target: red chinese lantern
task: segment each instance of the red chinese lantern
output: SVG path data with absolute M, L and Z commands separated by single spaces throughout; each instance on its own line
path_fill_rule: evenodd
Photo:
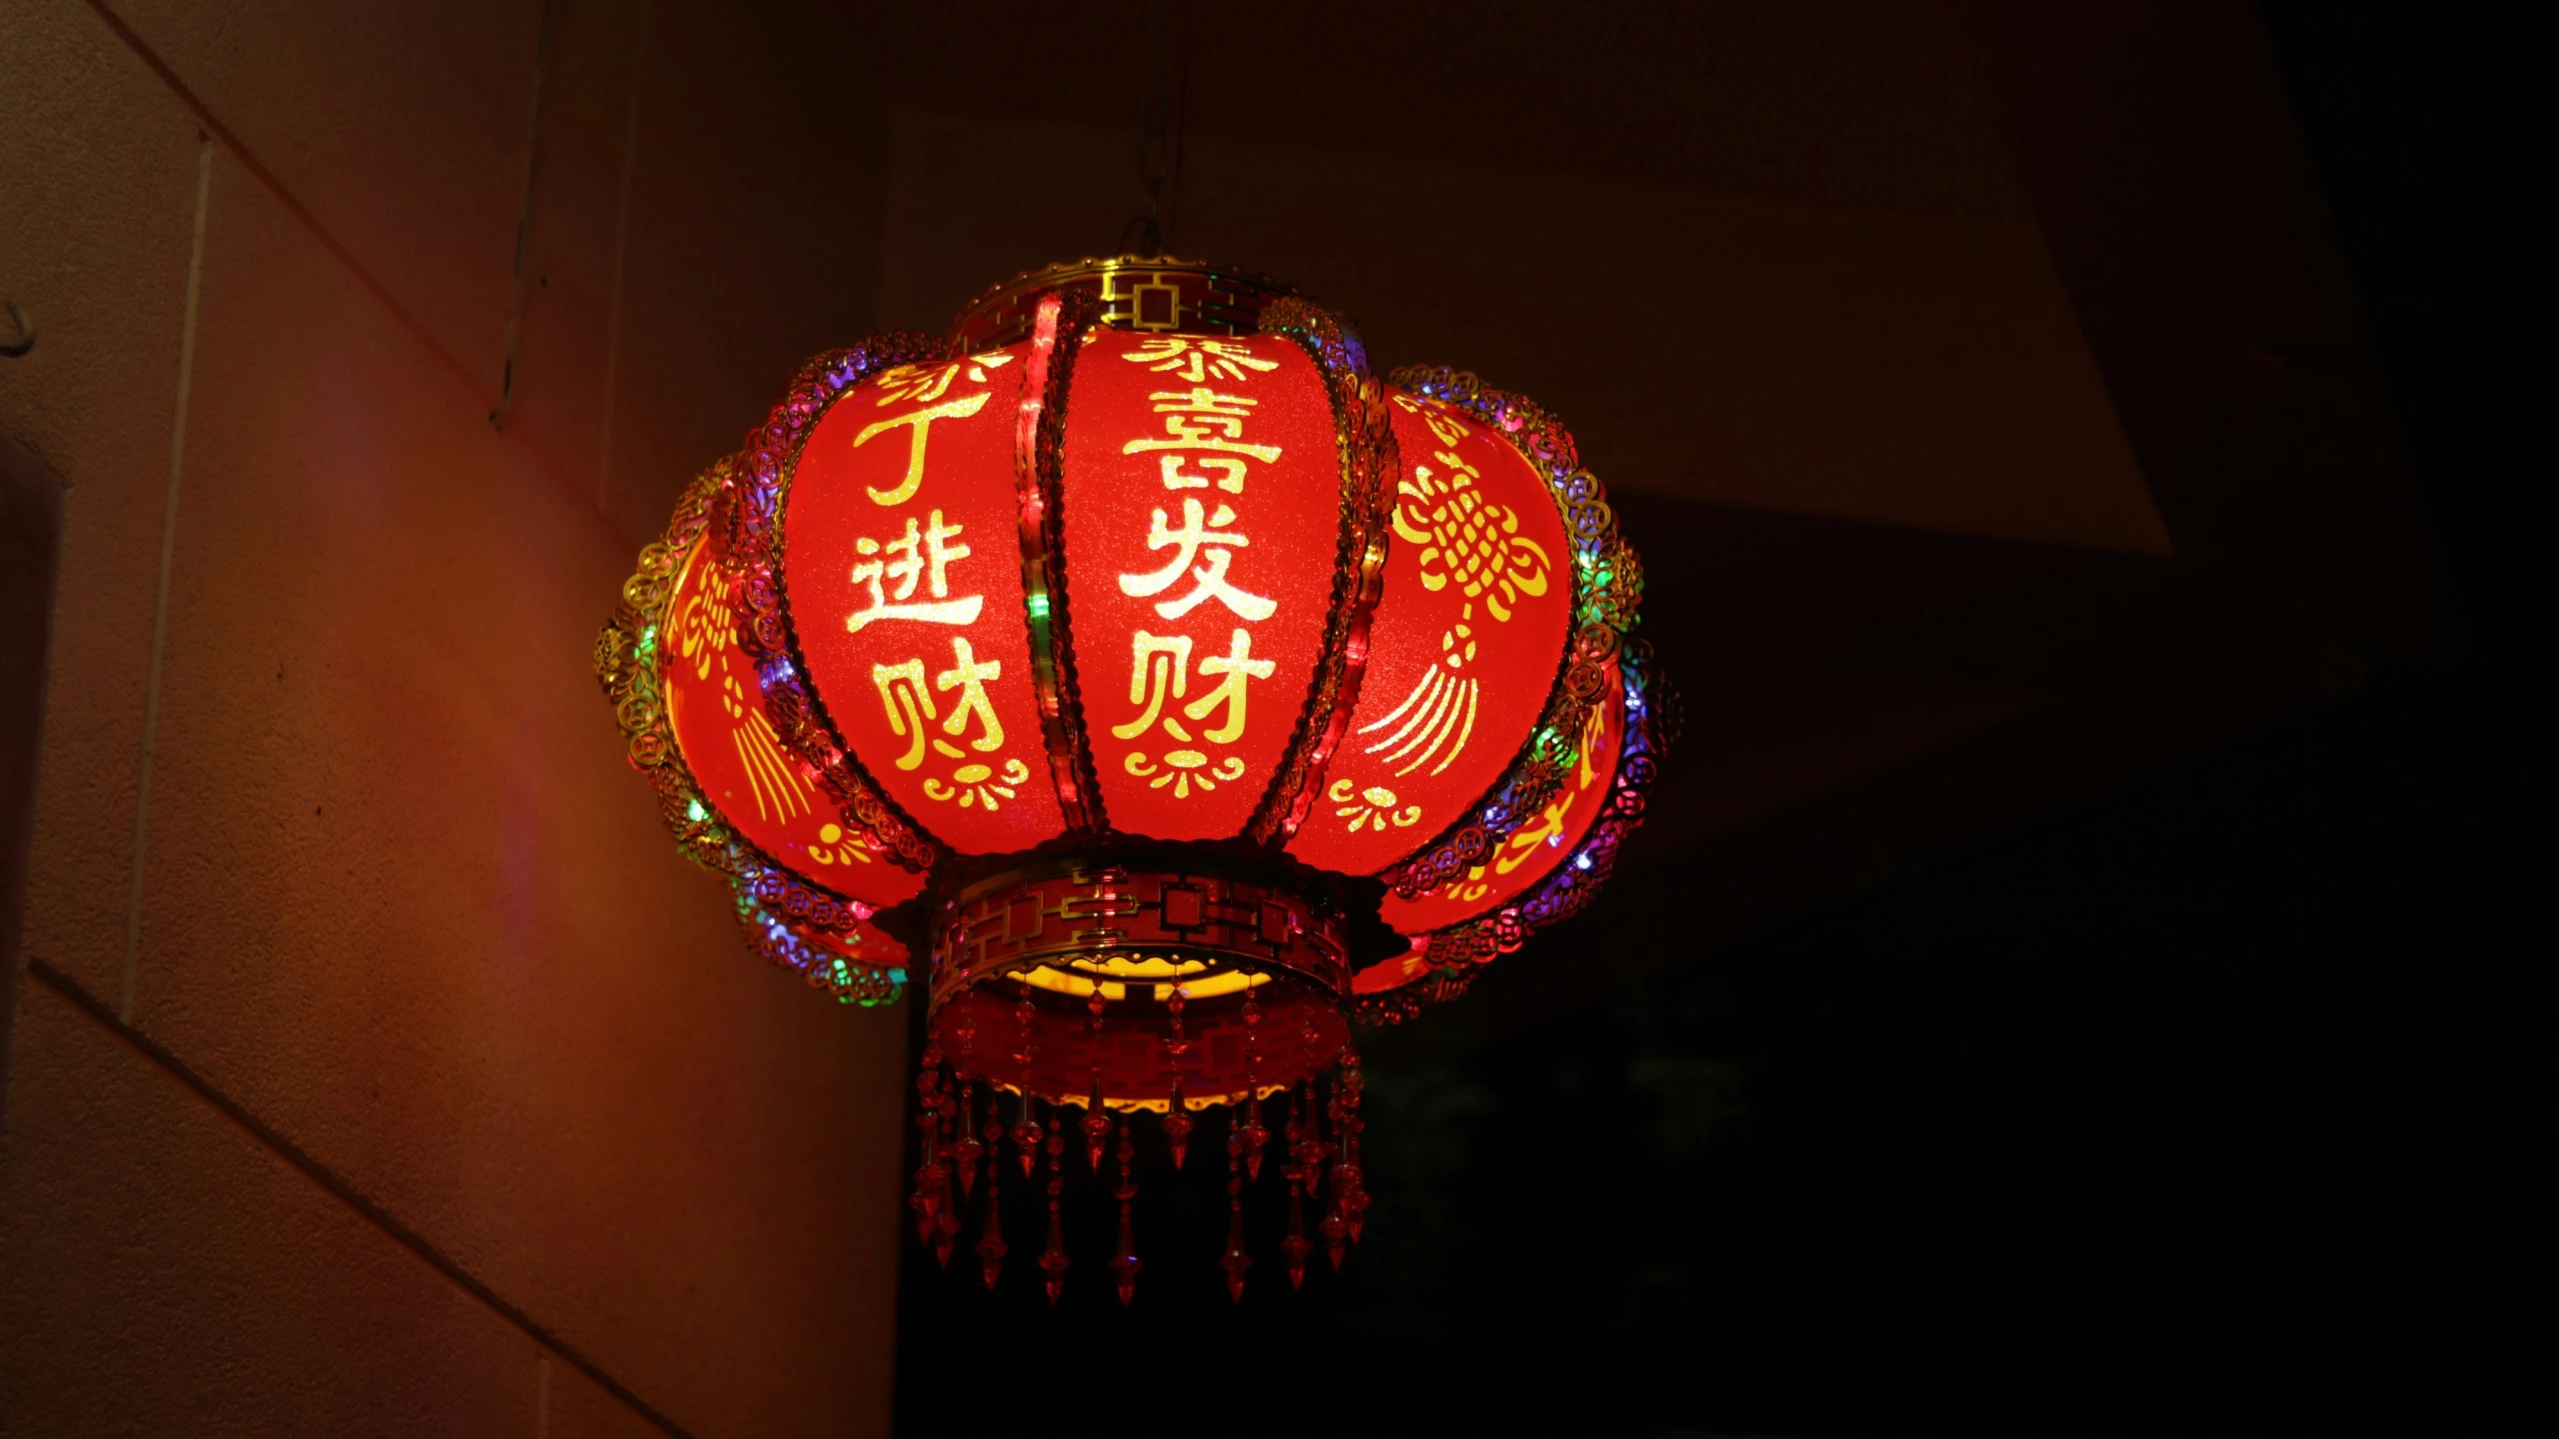
M 1463 990 L 1478 968 L 1590 899 L 1634 824 L 1664 736 L 1662 688 L 1634 628 L 1641 572 L 1566 431 L 1533 403 L 1449 370 L 1406 369 L 1381 383 L 1347 325 L 1282 284 L 1189 261 L 1126 257 L 1052 267 L 999 286 L 968 307 L 947 339 L 893 333 L 811 361 L 761 430 L 689 488 L 598 641 L 597 666 L 640 769 L 685 852 L 728 877 L 750 945 L 852 1003 L 893 1001 L 924 952 L 929 1036 L 919 1080 L 918 1234 L 945 1262 L 969 1226 L 990 1288 L 1007 1252 L 995 1199 L 1010 1158 L 1049 1200 L 1041 1269 L 1052 1301 L 1068 1267 L 1058 1197 L 1079 1164 L 1120 1200 L 1113 1278 L 1124 1303 L 1135 1279 L 1133 1114 L 1151 1113 L 1177 1168 L 1204 1111 L 1223 1110 L 1231 1202 L 1225 1269 L 1239 1299 L 1249 1270 L 1241 1213 L 1274 1136 L 1287 1191 L 1286 1270 L 1297 1284 L 1320 1237 L 1336 1266 L 1363 1226 L 1356 1026 L 1392 1022 Z

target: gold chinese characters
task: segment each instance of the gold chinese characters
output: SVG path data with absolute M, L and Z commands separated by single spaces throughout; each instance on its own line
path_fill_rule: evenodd
M 982 595 L 949 599 L 948 566 L 972 553 L 967 545 L 949 543 L 960 535 L 963 527 L 945 524 L 941 509 L 931 510 L 929 525 L 920 527 L 915 517 L 907 516 L 903 535 L 882 542 L 866 536 L 855 540 L 855 552 L 865 558 L 852 568 L 852 581 L 867 588 L 869 603 L 848 617 L 847 628 L 855 634 L 876 621 L 896 619 L 955 625 L 973 624 L 982 612 Z M 909 603 L 922 577 L 932 599 Z M 895 583 L 893 596 L 883 591 L 888 583 Z
M 891 762 L 896 770 L 913 774 L 934 761 L 952 762 L 921 778 L 925 798 L 992 813 L 1015 798 L 1031 770 L 1021 759 L 1001 755 L 1007 738 L 986 686 L 1002 676 L 1002 661 L 979 658 L 968 634 L 949 634 L 949 664 L 929 663 L 925 652 L 873 663 L 870 671 L 888 733 L 904 747 Z M 857 635 L 880 623 L 964 628 L 976 624 L 985 612 L 984 594 L 970 593 L 959 573 L 975 553 L 964 537 L 965 525 L 948 520 L 943 502 L 930 502 L 889 519 L 903 529 L 855 537 L 850 577 L 859 599 L 845 619 L 846 631 Z M 931 477 L 929 439 L 933 425 L 970 422 L 989 408 L 991 375 L 1014 359 L 997 351 L 938 364 L 901 366 L 883 373 L 876 406 L 915 405 L 913 410 L 873 422 L 855 434 L 854 449 L 899 430 L 908 436 L 907 464 L 897 485 L 864 487 L 873 504 L 892 509 L 920 499 Z M 975 423 L 1002 423 L 1000 411 Z
M 988 402 L 991 392 L 983 390 L 948 400 L 941 399 L 964 372 L 970 383 L 986 383 L 989 372 L 1010 363 L 1013 357 L 997 352 L 935 366 L 905 365 L 883 372 L 879 408 L 902 402 L 919 402 L 925 407 L 869 425 L 857 433 L 853 443 L 857 450 L 882 435 L 904 428 L 909 434 L 909 459 L 901 483 L 888 490 L 866 489 L 872 501 L 883 506 L 902 504 L 916 493 L 925 475 L 930 426 L 939 419 L 965 419 L 978 413 Z
M 1157 618 L 1178 623 L 1203 613 L 1225 623 L 1224 651 L 1194 642 L 1193 634 L 1134 630 L 1130 639 L 1129 720 L 1109 726 L 1116 739 L 1137 740 L 1156 732 L 1180 746 L 1157 756 L 1135 749 L 1123 757 L 1123 770 L 1180 800 L 1242 778 L 1248 766 L 1240 755 L 1209 753 L 1242 740 L 1249 726 L 1251 681 L 1272 677 L 1274 661 L 1253 656 L 1251 626 L 1276 614 L 1277 601 L 1247 588 L 1232 576 L 1237 553 L 1251 546 L 1235 503 L 1184 492 L 1210 490 L 1242 500 L 1253 465 L 1276 463 L 1284 450 L 1247 434 L 1261 400 L 1217 385 L 1241 385 L 1280 367 L 1245 341 L 1158 334 L 1122 354 L 1122 359 L 1191 386 L 1150 392 L 1151 413 L 1161 417 L 1163 433 L 1128 439 L 1121 454 L 1154 457 L 1162 488 L 1178 495 L 1178 522 L 1172 506 L 1152 508 L 1146 538 L 1147 550 L 1164 556 L 1156 568 L 1117 575 L 1119 591 L 1132 598 L 1152 600 Z M 1193 676 L 1207 682 L 1193 699 Z

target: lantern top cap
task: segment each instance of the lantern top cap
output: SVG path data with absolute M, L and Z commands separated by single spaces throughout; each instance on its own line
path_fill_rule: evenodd
M 953 352 L 972 352 L 1021 341 L 1031 333 L 1038 297 L 1051 292 L 1090 295 L 1102 327 L 1127 330 L 1217 334 L 1256 333 L 1261 310 L 1274 300 L 1299 294 L 1286 282 L 1208 262 L 1164 256 L 1122 255 L 1057 263 L 1020 274 L 985 291 L 964 307 L 954 324 Z

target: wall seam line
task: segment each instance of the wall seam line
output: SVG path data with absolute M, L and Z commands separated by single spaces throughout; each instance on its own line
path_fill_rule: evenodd
M 559 0 L 543 0 L 538 26 L 525 159 L 520 188 L 509 305 L 505 326 L 500 389 L 496 405 L 488 417 L 492 427 L 502 432 L 515 396 L 517 363 L 527 292 L 535 188 L 538 174 L 547 73 Z
M 29 957 L 26 970 L 252 1136 L 274 1154 L 551 1353 L 581 1371 L 673 1439 L 695 1439 L 692 1434 L 497 1292 L 353 1185 L 186 1064 L 175 1053 L 126 1020 L 72 978 L 42 959 Z
M 164 505 L 140 741 L 129 884 L 117 1014 L 129 1024 L 133 1013 L 138 980 L 142 915 L 146 880 L 151 790 L 156 758 L 156 733 L 161 699 L 178 514 L 198 326 L 212 156 L 211 138 L 201 132 L 169 461 L 164 488 Z
M 90 9 L 194 117 L 201 129 L 230 153 L 356 281 L 359 286 L 465 391 L 483 417 L 496 406 L 497 398 L 425 329 L 281 181 L 236 136 L 105 0 L 85 0 Z M 515 432 L 501 431 L 549 478 L 573 494 L 613 532 L 610 519 L 547 452 Z

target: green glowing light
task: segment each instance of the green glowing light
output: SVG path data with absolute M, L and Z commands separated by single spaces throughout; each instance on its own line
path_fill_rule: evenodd
M 700 801 L 696 799 L 688 802 L 687 812 L 689 819 L 695 822 L 700 822 L 708 818 L 708 812 Z
M 1043 620 L 1047 619 L 1050 613 L 1050 601 L 1046 594 L 1033 594 L 1028 597 L 1028 609 L 1034 619 Z

